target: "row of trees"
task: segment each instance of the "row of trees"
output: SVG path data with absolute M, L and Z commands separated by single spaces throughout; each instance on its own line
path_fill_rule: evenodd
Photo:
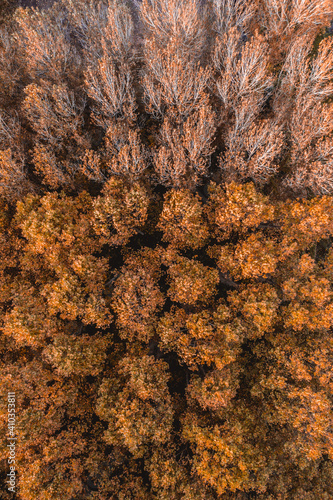
M 273 202 L 256 190 L 253 183 L 220 185 L 211 182 L 207 201 L 188 190 L 168 190 L 165 194 L 152 196 L 141 182 L 130 185 L 113 178 L 106 182 L 103 192 L 93 199 L 86 191 L 77 196 L 61 194 L 30 195 L 18 203 L 14 212 L 3 204 L 1 224 L 1 377 L 2 407 L 1 456 L 6 474 L 6 391 L 17 394 L 18 470 L 19 499 L 138 498 L 166 499 L 239 498 L 255 493 L 257 499 L 331 498 L 333 491 L 332 377 L 333 255 L 330 243 L 333 232 L 333 201 L 330 196 L 301 201 Z
M 268 185 L 288 194 L 328 194 L 332 192 L 332 41 L 327 27 L 333 10 L 330 0 L 271 0 L 267 1 L 227 0 L 208 1 L 148 0 L 135 4 L 128 1 L 79 1 L 63 0 L 44 10 L 17 8 L 12 22 L 1 26 L 0 71 L 0 122 L 2 193 L 8 197 L 19 196 L 38 187 L 80 189 L 89 181 L 104 182 L 111 174 L 134 180 L 142 178 L 168 186 L 192 188 L 212 176 L 216 180 L 253 181 L 258 185 Z

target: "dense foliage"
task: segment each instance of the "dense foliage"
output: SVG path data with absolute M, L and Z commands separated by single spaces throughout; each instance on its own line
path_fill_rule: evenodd
M 19 8 L 0 19 L 0 375 L 0 472 L 4 484 L 8 472 L 7 421 L 7 392 L 16 393 L 17 433 L 17 498 L 21 500 L 248 500 L 331 500 L 333 493 L 333 39 L 329 28 L 333 10 L 330 0 L 141 0 L 60 0 L 43 8 Z M 14 495 L 4 488 L 0 498 L 10 500 Z

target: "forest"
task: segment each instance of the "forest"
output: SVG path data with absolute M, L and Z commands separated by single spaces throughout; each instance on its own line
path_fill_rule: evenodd
M 20 1 L 0 0 L 0 452 L 1 500 L 333 500 L 333 0 L 52 0 Z

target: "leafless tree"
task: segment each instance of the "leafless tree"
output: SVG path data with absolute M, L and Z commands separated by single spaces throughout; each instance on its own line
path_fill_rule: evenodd
M 26 9 L 21 8 L 16 11 L 15 18 L 18 25 L 18 29 L 16 33 L 16 41 L 25 53 L 25 60 L 30 75 L 39 78 L 48 78 L 58 82 L 64 79 L 67 80 L 69 75 L 73 74 L 74 69 L 78 66 L 79 55 L 69 40 L 70 30 L 65 11 L 60 6 L 56 3 L 48 10 Z
M 213 151 L 212 143 L 214 138 L 215 128 L 215 115 L 210 107 L 203 106 L 197 111 L 190 115 L 184 123 L 174 127 L 172 117 L 166 116 L 160 131 L 160 145 L 155 151 L 153 155 L 154 165 L 155 170 L 159 179 L 163 184 L 178 187 L 192 187 L 201 180 L 203 176 L 207 175 L 210 156 Z

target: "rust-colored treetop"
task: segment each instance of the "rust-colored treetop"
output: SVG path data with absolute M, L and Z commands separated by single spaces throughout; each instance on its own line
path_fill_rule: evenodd
M 331 0 L 57 0 L 34 7 L 19 7 L 0 18 L 0 402 L 0 472 L 4 486 L 1 499 L 14 498 L 7 479 L 10 468 L 8 447 L 8 393 L 15 393 L 15 498 L 22 500 L 327 500 L 333 499 L 333 49 Z

